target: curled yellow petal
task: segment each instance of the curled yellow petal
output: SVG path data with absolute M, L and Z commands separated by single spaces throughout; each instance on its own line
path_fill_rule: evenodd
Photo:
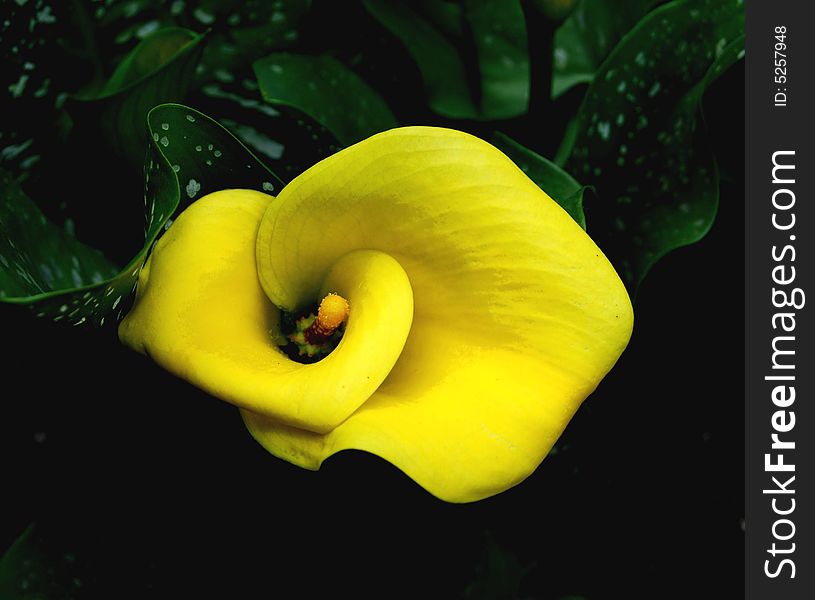
M 257 229 L 263 212 L 273 199 L 265 194 L 244 190 L 230 190 L 207 195 L 186 210 L 157 244 L 140 277 L 136 304 L 120 326 L 119 335 L 123 342 L 148 355 L 170 371 L 213 394 L 239 406 L 312 431 L 330 432 L 371 396 L 391 370 L 405 343 L 412 319 L 412 295 L 408 278 L 395 260 L 377 251 L 352 252 L 338 260 L 324 278 L 325 288 L 345 297 L 354 308 L 340 345 L 325 359 L 310 365 L 291 360 L 277 345 L 281 342 L 279 310 L 266 298 L 259 284 L 254 260 Z
M 580 227 L 499 151 L 477 138 L 451 130 L 413 126 L 376 135 L 317 164 L 285 187 L 276 200 L 255 192 L 232 190 L 202 198 L 181 216 L 157 246 L 139 285 L 138 302 L 119 330 L 123 340 L 206 390 L 239 406 L 251 434 L 274 455 L 312 469 L 332 454 L 348 447 L 372 452 L 393 463 L 432 493 L 448 501 L 472 501 L 503 491 L 527 477 L 541 462 L 577 408 L 617 360 L 631 335 L 632 309 L 625 288 L 604 256 Z M 311 308 L 329 293 L 339 294 L 350 304 L 346 329 L 336 349 L 318 362 L 304 366 L 280 351 L 280 309 L 294 315 Z

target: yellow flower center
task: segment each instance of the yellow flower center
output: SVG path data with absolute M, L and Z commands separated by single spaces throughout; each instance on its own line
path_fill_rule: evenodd
M 334 333 L 348 317 L 350 308 L 347 300 L 335 293 L 329 293 L 320 303 L 316 317 L 313 322 L 304 333 L 305 339 L 312 344 L 324 342 L 334 334 Z
M 319 306 L 316 316 L 312 313 L 295 320 L 295 331 L 287 336 L 290 341 L 294 342 L 299 357 L 320 358 L 328 354 L 335 348 L 342 336 L 342 332 L 338 329 L 348 318 L 350 310 L 349 302 L 341 296 L 335 293 L 329 293 L 324 297 Z

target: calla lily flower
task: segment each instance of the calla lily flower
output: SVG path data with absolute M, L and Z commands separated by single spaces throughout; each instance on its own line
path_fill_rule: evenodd
M 612 266 L 584 231 L 501 152 L 474 136 L 447 129 L 411 126 L 380 133 L 321 161 L 288 184 L 276 198 L 250 190 L 225 190 L 201 198 L 182 213 L 156 245 L 140 275 L 135 305 L 120 326 L 120 338 L 176 375 L 239 407 L 251 435 L 275 456 L 309 469 L 317 469 L 326 458 L 346 448 L 371 452 L 391 462 L 435 496 L 451 502 L 475 501 L 503 491 L 527 478 L 543 460 L 576 410 L 616 362 L 629 340 L 633 318 L 629 296 Z M 295 360 L 280 346 L 286 341 L 282 316 L 306 314 L 331 293 L 347 302 L 347 319 L 336 349 L 310 365 Z M 345 305 L 338 301 L 337 322 L 346 317 Z

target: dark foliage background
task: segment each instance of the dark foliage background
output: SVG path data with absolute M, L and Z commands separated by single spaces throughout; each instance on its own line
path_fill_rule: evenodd
M 720 209 L 709 234 L 697 244 L 669 254 L 653 268 L 636 293 L 634 337 L 618 365 L 580 409 L 550 457 L 521 485 L 486 501 L 460 506 L 439 502 L 386 462 L 361 452 L 342 452 L 313 474 L 271 457 L 249 437 L 234 408 L 201 392 L 118 344 L 113 322 L 97 329 L 71 327 L 36 318 L 24 307 L 0 306 L 4 381 L 0 411 L 4 504 L 0 544 L 3 551 L 28 529 L 26 562 L 5 565 L 44 593 L 37 598 L 151 598 L 180 597 L 264 598 L 361 597 L 396 598 L 725 598 L 742 596 L 743 504 L 742 308 L 743 270 L 743 68 L 739 62 L 706 91 L 704 106 L 706 127 L 720 173 Z M 23 110 L 16 105 L 5 132 L 30 122 L 42 157 L 25 181 L 25 190 L 54 222 L 74 221 L 83 239 L 123 265 L 142 244 L 142 176 L 102 150 L 96 137 L 69 141 L 79 153 L 50 155 L 44 149 L 63 143 L 44 107 L 32 102 Z M 370 32 L 372 17 L 358 3 L 315 2 L 288 49 L 315 54 L 330 50 L 380 92 L 400 123 L 452 124 L 423 101 L 421 72 L 392 37 L 355 35 L 353 27 Z M 552 157 L 585 85 L 568 90 L 536 128 L 514 117 L 487 122 L 463 118 L 451 123 L 489 139 L 496 127 Z M 186 103 L 225 120 L 250 119 L 236 106 L 193 86 Z M 94 81 L 93 66 L 68 52 L 51 60 L 54 77 Z M 290 139 L 312 137 L 288 120 Z M 587 199 L 586 210 L 591 234 L 592 203 Z

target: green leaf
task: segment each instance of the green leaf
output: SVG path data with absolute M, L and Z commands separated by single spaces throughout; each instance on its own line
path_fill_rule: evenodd
M 0 114 L 4 115 L 3 124 L 0 130 L 0 165 L 13 172 L 22 182 L 43 165 L 46 153 L 62 142 L 65 130 L 62 109 L 67 92 L 84 82 L 83 76 L 88 75 L 88 61 L 81 51 L 82 41 L 74 21 L 79 11 L 73 9 L 72 2 L 53 2 L 46 8 L 41 3 L 1 0 L 0 5 L 0 56 L 2 60 L 3 85 L 0 89 Z
M 397 122 L 384 100 L 357 75 L 334 58 L 324 55 L 319 57 L 281 53 L 275 53 L 255 62 L 253 66 L 263 98 L 274 105 L 293 107 L 309 115 L 332 132 L 343 145 L 349 145 L 377 133 L 397 126 Z
M 233 135 L 216 121 L 194 109 L 178 104 L 165 104 L 153 108 L 147 117 L 152 140 L 152 157 L 148 160 L 146 174 L 148 199 L 154 198 L 172 208 L 158 212 L 158 207 L 151 209 L 148 216 L 148 230 L 163 226 L 180 205 L 182 210 L 194 200 L 215 191 L 232 188 L 256 189 L 272 194 L 283 188 L 283 181 L 260 161 Z
M 78 561 L 74 550 L 61 544 L 58 548 L 44 540 L 36 526 L 31 524 L 25 531 L 0 558 L 0 598 L 7 600 L 58 600 L 82 597 L 82 590 L 85 584 L 84 577 L 87 573 L 87 567 Z
M 649 14 L 618 46 L 599 70 L 579 111 L 576 142 L 566 166 L 569 171 L 595 187 L 602 202 L 587 212 L 593 236 L 616 266 L 632 293 L 654 263 L 668 251 L 700 240 L 714 221 L 718 203 L 718 177 L 716 164 L 699 118 L 702 94 L 719 75 L 744 55 L 744 14 L 741 0 L 680 0 L 661 7 Z
M 366 10 L 403 44 L 421 71 L 429 104 L 434 111 L 446 117 L 486 120 L 510 118 L 524 113 L 527 109 L 529 94 L 529 67 L 524 16 L 519 0 L 464 0 L 460 5 L 440 0 L 428 0 L 418 3 L 395 0 L 363 0 Z
M 623 2 L 612 0 L 582 0 L 571 14 L 558 29 L 555 33 L 552 90 L 552 98 L 557 97 L 575 85 L 591 81 L 602 63 L 622 37 L 645 15 L 664 0 L 630 0 Z
M 463 4 L 466 26 L 471 34 L 464 44 L 471 42 L 475 47 L 480 84 L 475 97 L 479 102 L 477 118 L 492 120 L 515 117 L 526 112 L 529 99 L 529 63 L 526 40 L 526 31 L 524 15 L 519 1 L 495 0 L 465 0 Z
M 503 134 L 497 133 L 493 141 L 495 146 L 507 155 L 533 181 L 556 202 L 585 230 L 586 226 L 585 217 L 583 211 L 583 196 L 587 188 L 576 181 L 572 176 L 552 162 L 525 147 Z
M 93 323 L 104 325 L 107 315 L 117 310 L 133 289 L 140 268 L 149 245 L 123 270 L 118 270 L 98 252 L 79 242 L 70 235 L 46 220 L 34 203 L 28 199 L 11 178 L 4 174 L 2 182 L 3 202 L 0 209 L 0 302 L 29 306 L 40 317 L 48 317 L 78 325 Z
M 147 144 L 147 132 L 144 125 L 147 112 L 157 104 L 181 100 L 187 91 L 203 48 L 202 40 L 206 37 L 181 28 L 167 28 L 156 32 L 147 37 L 126 56 L 108 81 L 97 94 L 80 96 L 73 102 L 73 109 L 79 119 L 88 122 L 98 122 L 98 133 L 106 143 L 110 144 L 117 154 L 124 157 L 134 166 L 139 166 L 143 163 Z
M 0 299 L 6 302 L 22 302 L 53 290 L 78 288 L 96 284 L 115 275 L 117 269 L 102 254 L 78 241 L 71 234 L 48 222 L 35 203 L 29 199 L 9 173 L 0 170 L 0 192 L 4 198 L 0 205 Z
M 254 78 L 242 82 L 226 83 L 211 82 L 203 86 L 201 95 L 196 97 L 196 102 L 210 114 L 219 114 L 219 122 L 225 126 L 268 165 L 286 183 L 316 163 L 339 150 L 341 146 L 335 136 L 322 125 L 304 113 L 290 107 L 273 107 L 258 98 L 258 87 Z
M 13 282 L 11 290 L 28 289 L 38 293 L 0 297 L 0 301 L 30 305 L 39 315 L 78 325 L 90 323 L 102 325 L 111 313 L 121 314 L 124 308 L 122 302 L 134 290 L 139 272 L 155 239 L 171 224 L 172 217 L 195 199 L 214 191 L 231 188 L 259 189 L 271 194 L 283 187 L 282 181 L 264 165 L 221 125 L 198 111 L 179 104 L 163 104 L 151 110 L 147 118 L 150 135 L 150 151 L 145 170 L 145 203 L 147 222 L 144 247 L 118 274 L 108 265 L 101 282 L 97 270 L 101 260 L 98 254 L 86 248 L 81 254 L 73 245 L 74 253 L 66 257 L 76 272 L 68 271 L 68 286 L 64 277 L 54 280 L 54 286 L 38 288 L 37 283 L 43 283 L 44 263 L 48 268 L 61 247 L 44 234 L 55 236 L 59 230 L 51 224 L 44 230 L 39 213 L 19 213 L 3 233 L 13 253 L 0 262 L 0 283 Z M 17 250 L 26 252 L 32 257 L 28 262 L 18 257 Z M 8 249 L 0 246 L 4 254 Z
M 523 578 L 534 568 L 535 564 L 523 564 L 518 557 L 510 550 L 498 544 L 490 531 L 485 531 L 485 543 L 481 559 L 476 568 L 473 579 L 467 586 L 461 596 L 466 599 L 481 600 L 503 600 L 519 598 L 519 594 Z
M 297 26 L 310 7 L 310 0 L 287 0 L 283 2 L 270 2 L 266 0 L 206 0 L 196 3 L 190 11 L 203 24 L 212 27 L 213 31 L 205 47 L 199 71 L 196 75 L 197 82 L 217 80 L 222 83 L 232 82 L 236 72 L 272 51 L 279 51 L 292 45 L 298 38 Z

